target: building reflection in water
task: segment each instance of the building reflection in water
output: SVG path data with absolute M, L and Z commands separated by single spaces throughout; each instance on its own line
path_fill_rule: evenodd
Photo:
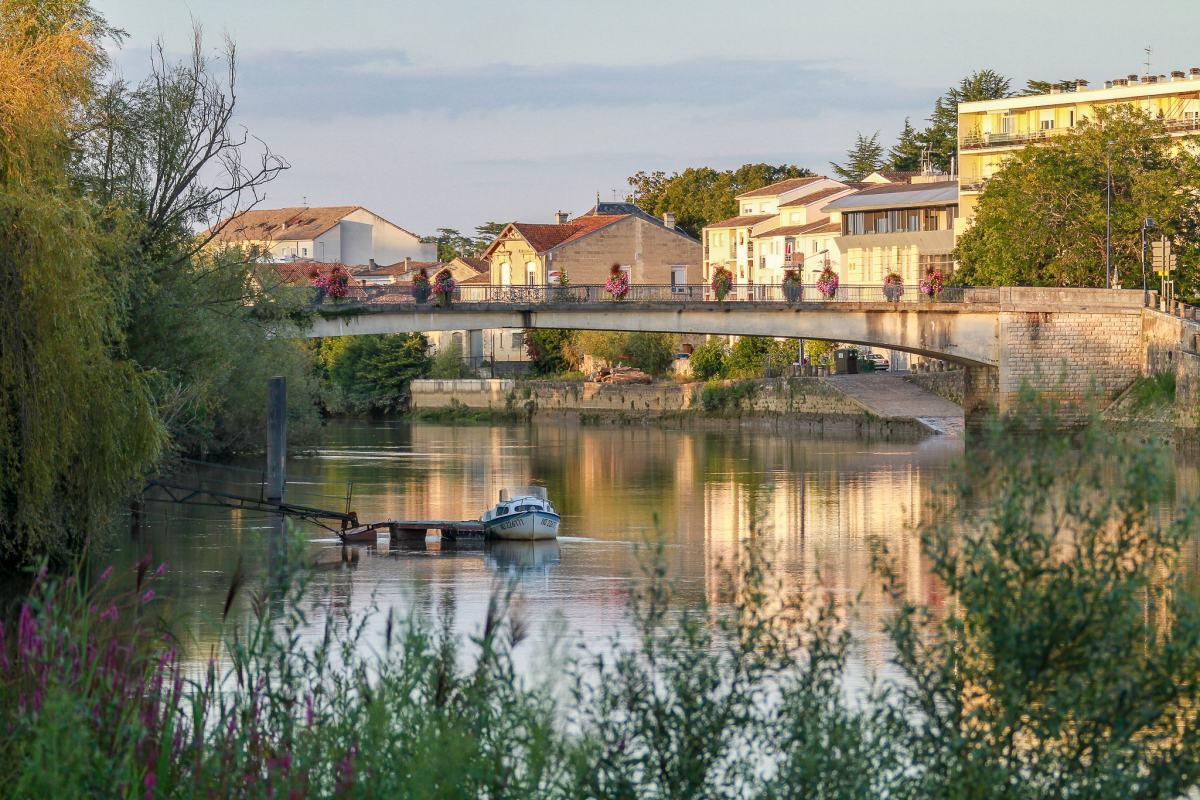
M 320 505 L 353 483 L 354 507 L 363 520 L 475 518 L 495 502 L 501 487 L 542 483 L 563 518 L 560 542 L 474 546 L 405 542 L 358 548 L 357 564 L 326 530 L 301 527 L 309 557 L 323 565 L 310 579 L 314 626 L 324 613 L 384 608 L 433 617 L 449 602 L 464 633 L 478 631 L 493 590 L 515 581 L 534 637 L 524 648 L 537 652 L 539 626 L 595 641 L 626 630 L 625 604 L 649 545 L 661 536 L 678 603 L 721 602 L 726 584 L 722 570 L 745 555 L 745 539 L 753 527 L 772 562 L 773 574 L 789 591 L 814 584 L 847 600 L 858 598 L 858 627 L 866 662 L 878 664 L 887 654 L 879 629 L 888 609 L 870 565 L 876 546 L 885 546 L 905 578 L 910 598 L 938 606 L 943 599 L 922 562 L 915 528 L 962 447 L 954 438 L 904 444 L 805 439 L 793 433 L 755 430 L 683 431 L 657 428 L 555 424 L 457 427 L 359 421 L 331 423 L 318 450 L 289 462 L 289 500 Z M 131 564 L 147 545 L 170 565 L 165 592 L 197 643 L 212 642 L 230 577 L 240 557 L 253 575 L 264 575 L 268 520 L 214 509 L 153 508 L 138 547 L 125 547 L 118 557 Z

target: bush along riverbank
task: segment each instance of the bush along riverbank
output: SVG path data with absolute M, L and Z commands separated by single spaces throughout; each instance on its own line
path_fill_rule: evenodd
M 145 558 L 130 575 L 101 574 L 90 585 L 41 573 L 4 633 L 0 662 L 0 746 L 7 769 L 0 796 L 535 798 L 623 797 L 1056 798 L 1178 798 L 1197 787 L 1200 732 L 1194 718 L 1200 703 L 1200 611 L 1187 584 L 1182 550 L 1197 532 L 1194 508 L 1161 513 L 1172 492 L 1156 450 L 1120 447 L 1096 425 L 1070 434 L 1044 432 L 1040 408 L 1029 408 L 1020 427 L 994 428 L 987 447 L 960 467 L 958 482 L 938 498 L 919 537 L 939 598 L 933 605 L 882 550 L 875 566 L 895 606 L 882 625 L 893 652 L 877 680 L 847 695 L 847 655 L 859 647 L 844 620 L 854 610 L 815 590 L 806 596 L 778 583 L 764 537 L 751 528 L 708 605 L 677 604 L 661 547 L 645 553 L 645 574 L 626 606 L 633 633 L 524 676 L 514 665 L 514 651 L 531 646 L 512 587 L 494 592 L 482 628 L 465 640 L 454 633 L 453 602 L 436 617 L 348 619 L 335 607 L 314 607 L 301 578 L 255 590 L 240 573 L 232 577 L 224 611 L 225 633 L 219 647 L 190 658 L 159 615 L 154 586 L 166 569 Z

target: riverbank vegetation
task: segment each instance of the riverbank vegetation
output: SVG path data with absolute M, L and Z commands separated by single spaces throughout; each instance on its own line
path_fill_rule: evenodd
M 164 457 L 239 450 L 261 437 L 267 376 L 281 374 L 290 378 L 290 428 L 299 435 L 318 422 L 310 359 L 299 344 L 266 335 L 279 323 L 296 320 L 300 297 L 283 290 L 244 253 L 210 253 L 196 232 L 261 198 L 261 188 L 288 164 L 234 127 L 236 59 L 232 44 L 210 59 L 197 33 L 193 53 L 177 64 L 156 52 L 148 78 L 133 84 L 111 72 L 106 52 L 121 36 L 81 0 L 0 0 L 0 316 L 0 561 L 11 564 L 42 557 L 66 558 L 80 550 L 85 540 L 104 531 L 114 509 Z
M 963 462 L 955 485 L 936 499 L 919 536 L 931 583 L 909 583 L 907 569 L 880 549 L 876 567 L 894 609 L 881 626 L 892 652 L 877 679 L 848 690 L 849 662 L 859 646 L 844 618 L 854 610 L 819 592 L 799 596 L 774 572 L 764 531 L 748 530 L 737 562 L 724 565 L 707 605 L 679 607 L 661 547 L 645 553 L 645 578 L 627 600 L 633 635 L 558 658 L 556 668 L 523 675 L 513 661 L 530 634 L 512 587 L 494 593 L 482 628 L 466 641 L 454 633 L 454 605 L 447 597 L 430 617 L 349 619 L 333 605 L 313 604 L 299 578 L 257 591 L 239 570 L 228 591 L 222 648 L 193 657 L 158 616 L 154 562 L 145 558 L 129 576 L 104 573 L 91 583 L 39 574 L 16 619 L 4 626 L 0 679 L 0 746 L 8 772 L 0 796 L 277 796 L 527 797 L 1176 798 L 1196 787 L 1200 732 L 1193 716 L 1200 700 L 1200 611 L 1187 578 L 1183 550 L 1196 532 L 1194 508 L 1177 502 L 1157 451 L 1119 445 L 1096 425 L 1072 434 L 1048 433 L 1037 424 L 1046 409 L 1030 404 L 1020 421 L 992 430 L 989 446 Z M 1164 502 L 1173 498 L 1178 511 L 1163 515 Z

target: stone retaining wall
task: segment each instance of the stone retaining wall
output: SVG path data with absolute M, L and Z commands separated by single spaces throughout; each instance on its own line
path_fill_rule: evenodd
M 649 385 L 639 384 L 617 385 L 582 382 L 487 380 L 415 380 L 411 385 L 413 409 L 441 408 L 457 401 L 470 408 L 503 410 L 512 407 L 522 407 L 531 399 L 539 411 L 654 413 L 682 412 L 700 408 L 705 384 L 695 383 L 683 384 L 664 382 Z M 817 377 L 757 381 L 736 410 L 752 412 L 798 414 L 862 415 L 865 409 Z M 735 382 L 727 381 L 715 385 L 729 386 Z
M 905 376 L 907 380 L 936 395 L 959 405 L 964 405 L 964 369 L 955 369 L 942 372 L 915 373 Z

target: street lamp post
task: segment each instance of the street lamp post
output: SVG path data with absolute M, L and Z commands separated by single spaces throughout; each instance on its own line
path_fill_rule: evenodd
M 1109 140 L 1106 144 L 1106 252 L 1106 287 L 1111 288 L 1113 284 L 1113 279 L 1111 263 L 1111 216 L 1112 194 L 1111 153 L 1113 141 Z
M 1149 300 L 1147 281 L 1146 262 L 1146 252 L 1147 230 L 1154 227 L 1154 222 L 1152 218 L 1145 218 L 1141 227 L 1141 262 L 1143 282 L 1143 300 L 1144 306 L 1148 306 Z

